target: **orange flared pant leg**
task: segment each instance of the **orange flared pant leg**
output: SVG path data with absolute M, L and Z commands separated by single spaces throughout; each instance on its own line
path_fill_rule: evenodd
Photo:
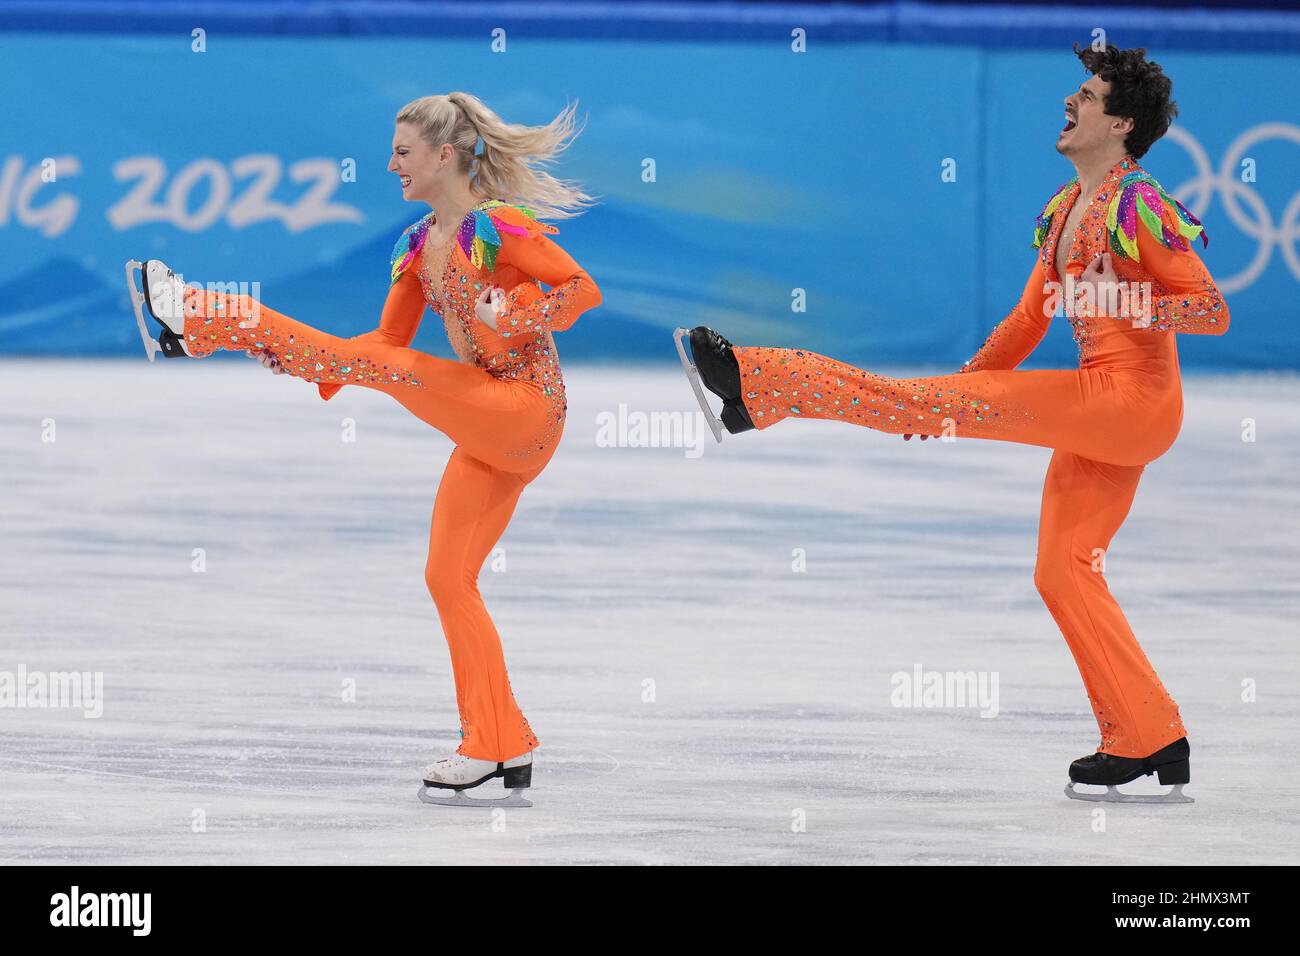
M 277 357 L 286 373 L 312 382 L 360 385 L 388 393 L 421 420 L 439 430 L 479 460 L 508 472 L 537 474 L 549 460 L 559 440 L 560 429 L 553 427 L 551 406 L 541 389 L 527 382 L 495 377 L 480 367 L 367 338 L 348 339 L 332 335 L 277 312 L 246 296 L 231 296 L 189 288 L 186 295 L 186 340 L 191 352 L 200 358 L 220 349 L 257 353 L 266 350 Z
M 1043 492 L 1034 583 L 1070 647 L 1083 680 L 1101 732 L 1101 751 L 1118 756 L 1144 757 L 1186 735 L 1177 705 L 1166 691 L 1133 634 L 1103 575 L 1111 540 L 1127 516 L 1145 466 L 1111 465 L 1059 450 L 1052 455 Z
M 1070 370 L 995 370 L 906 379 L 878 375 L 806 350 L 736 347 L 744 404 L 758 429 L 792 417 L 847 421 L 893 434 L 925 434 L 1010 441 L 1055 449 L 1044 489 L 1035 582 L 1076 659 L 1101 730 L 1101 751 L 1119 756 L 1146 756 L 1186 734 L 1177 707 L 1157 677 L 1101 574 L 1106 550 L 1128 512 L 1144 467 L 1171 445 L 1181 424 L 1181 402 L 1149 407 L 1141 397 L 1140 383 L 1124 371 L 1093 367 Z
M 516 702 L 509 682 L 500 638 L 481 598 L 477 583 L 481 568 L 509 522 L 526 482 L 524 477 L 491 467 L 458 448 L 454 451 L 443 475 L 433 511 L 426 581 L 439 613 L 450 652 L 460 714 L 462 738 L 458 753 L 479 759 L 505 761 L 538 747 L 538 741 Z
M 923 434 L 1000 440 L 1068 450 L 1095 460 L 1123 464 L 1146 464 L 1168 449 L 1181 423 L 1181 402 L 1171 408 L 1154 409 L 1143 403 L 1127 374 L 1097 366 L 1070 370 L 991 370 L 918 378 L 894 378 L 869 372 L 807 350 L 753 347 L 734 347 L 741 374 L 741 397 L 758 430 L 790 417 L 847 421 L 892 434 Z
M 386 392 L 423 421 L 448 435 L 457 445 L 444 472 L 433 510 L 425 578 L 438 611 L 451 656 L 463 737 L 458 752 L 469 757 L 500 761 L 516 757 L 539 745 L 512 694 L 500 639 L 476 586 L 482 564 L 507 527 L 523 488 L 541 473 L 554 451 L 561 430 L 551 427 L 552 406 L 539 389 L 527 383 L 494 377 L 481 368 L 374 340 L 339 338 L 288 317 L 246 297 L 194 290 L 187 293 L 186 339 L 192 353 L 200 357 L 220 349 L 274 353 L 289 374 L 314 382 L 353 384 Z

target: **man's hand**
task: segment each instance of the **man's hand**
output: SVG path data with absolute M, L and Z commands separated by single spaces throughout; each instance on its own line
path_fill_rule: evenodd
M 1113 318 L 1122 317 L 1125 311 L 1125 292 L 1120 286 L 1118 277 L 1113 269 L 1110 253 L 1103 253 L 1097 255 L 1081 275 L 1080 282 L 1088 298 L 1090 312 L 1081 313 Z

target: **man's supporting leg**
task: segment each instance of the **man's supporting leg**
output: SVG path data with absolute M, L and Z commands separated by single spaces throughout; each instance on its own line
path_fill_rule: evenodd
M 1129 512 L 1144 466 L 1105 465 L 1059 449 L 1052 457 L 1043 490 L 1035 584 L 1073 653 L 1101 730 L 1101 751 L 1115 756 L 1145 757 L 1186 735 L 1179 712 L 1135 638 L 1103 575 L 1104 561 L 1112 539 Z

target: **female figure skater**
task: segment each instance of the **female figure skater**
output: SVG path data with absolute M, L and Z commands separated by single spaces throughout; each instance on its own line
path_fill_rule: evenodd
M 1065 100 L 1066 123 L 1056 149 L 1071 160 L 1078 173 L 1050 199 L 1037 222 L 1033 245 L 1042 248 L 1019 303 L 956 375 L 895 380 L 804 350 L 734 346 L 702 325 L 689 333 L 694 365 L 686 368 L 724 401 L 721 424 L 731 433 L 766 429 L 787 418 L 816 418 L 850 422 L 906 437 L 946 434 L 1030 444 L 1054 449 L 1043 494 L 1035 583 L 1076 659 L 1102 733 L 1099 751 L 1072 763 L 1067 795 L 1082 799 L 1190 802 L 1180 791 L 1189 778 L 1189 747 L 1177 707 L 1147 660 L 1102 576 L 1100 560 L 1129 510 L 1145 465 L 1168 450 L 1180 430 L 1183 406 L 1175 333 L 1222 335 L 1230 325 L 1227 305 L 1188 241 L 1202 234 L 1202 225 L 1135 162 L 1166 131 L 1176 111 L 1168 78 L 1138 50 L 1075 51 L 1093 76 Z M 1081 354 L 1078 370 L 1015 371 L 1040 341 L 1063 298 Z M 1153 799 L 1120 793 L 1114 787 L 1153 772 L 1174 789 Z M 1120 279 L 1135 293 L 1127 310 L 1113 309 L 1100 300 Z M 1074 791 L 1075 782 L 1107 786 L 1105 793 Z M 1072 301 L 1071 284 L 1087 292 L 1081 308 Z
M 405 200 L 428 204 L 433 210 L 403 232 L 392 255 L 390 288 L 377 329 L 353 338 L 338 338 L 268 308 L 246 296 L 229 296 L 190 287 L 155 259 L 144 265 L 144 294 L 132 292 L 163 325 L 161 351 L 201 358 L 218 349 L 243 350 L 277 371 L 315 382 L 326 401 L 347 383 L 383 391 L 456 443 L 442 478 L 433 510 L 425 576 L 449 646 L 463 737 L 455 755 L 427 767 L 420 799 L 443 804 L 502 803 L 526 806 L 518 791 L 529 786 L 536 738 L 512 695 L 499 637 L 476 586 L 480 568 L 509 522 L 522 490 L 544 470 L 560 439 L 566 412 L 565 390 L 552 333 L 567 329 L 602 297 L 591 277 L 549 237 L 559 230 L 536 219 L 574 216 L 592 197 L 526 163 L 556 157 L 574 134 L 571 107 L 543 127 L 508 124 L 470 93 L 456 92 L 416 99 L 397 113 L 390 171 L 398 175 Z M 440 314 L 459 361 L 441 359 L 409 348 L 426 305 Z M 498 776 L 513 793 L 506 801 L 472 801 L 459 793 Z M 454 798 L 431 798 L 428 787 L 458 791 Z

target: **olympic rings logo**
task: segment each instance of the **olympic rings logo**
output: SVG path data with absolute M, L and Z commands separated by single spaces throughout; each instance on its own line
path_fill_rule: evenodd
M 1220 291 L 1226 294 L 1240 291 L 1252 285 L 1268 265 L 1274 246 L 1280 247 L 1283 258 L 1293 276 L 1300 282 L 1300 256 L 1295 243 L 1300 236 L 1300 193 L 1296 194 L 1287 205 L 1278 224 L 1274 225 L 1270 211 L 1258 194 L 1239 178 L 1240 163 L 1247 150 L 1263 140 L 1282 138 L 1300 145 L 1300 127 L 1281 122 L 1262 124 L 1249 129 L 1234 142 L 1224 156 L 1219 170 L 1216 174 L 1204 149 L 1191 134 L 1174 125 L 1166 135 L 1186 149 L 1197 170 L 1196 176 L 1172 191 L 1201 221 L 1216 192 L 1222 195 L 1224 208 L 1229 218 L 1243 234 L 1255 239 L 1259 244 L 1253 259 L 1241 272 L 1225 279 L 1215 279 Z M 1254 214 L 1253 218 L 1244 211 L 1238 200 L 1244 201 Z

